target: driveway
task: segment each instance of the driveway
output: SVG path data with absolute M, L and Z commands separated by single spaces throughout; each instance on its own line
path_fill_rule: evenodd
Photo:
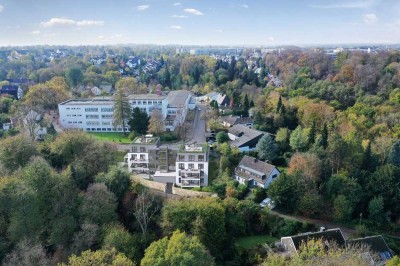
M 206 129 L 205 110 L 206 106 L 205 105 L 197 104 L 196 107 L 196 111 L 195 116 L 192 127 L 192 136 L 190 140 L 187 142 L 191 143 L 196 142 L 200 144 L 206 143 L 205 134 Z

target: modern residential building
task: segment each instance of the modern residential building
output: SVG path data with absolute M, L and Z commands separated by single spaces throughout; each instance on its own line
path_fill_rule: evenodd
M 267 133 L 252 129 L 246 126 L 240 125 L 234 125 L 228 129 L 228 135 L 230 139 L 230 145 L 237 148 L 242 152 L 255 150 L 257 144 L 260 139 Z
M 242 184 L 246 184 L 250 187 L 260 187 L 265 189 L 269 187 L 269 186 L 280 174 L 279 170 L 275 166 L 265 162 L 261 161 L 256 158 L 245 155 L 242 159 L 237 167 L 236 166 L 234 177 L 238 182 Z
M 122 126 L 116 127 L 112 126 L 114 107 L 114 102 L 112 97 L 100 97 L 89 99 L 77 99 L 69 100 L 59 104 L 58 109 L 59 109 L 60 121 L 61 126 L 66 129 L 78 129 L 90 132 L 123 132 Z M 191 101 L 192 96 L 189 91 L 183 90 L 178 91 L 172 91 L 168 93 L 148 94 L 136 94 L 127 96 L 132 110 L 137 107 L 151 115 L 154 109 L 158 109 L 162 113 L 165 123 L 165 131 L 174 131 L 176 127 L 186 119 L 188 109 L 194 109 L 195 107 Z M 128 125 L 125 129 L 128 130 Z
M 177 155 L 176 164 L 176 184 L 182 187 L 197 187 L 208 186 L 208 172 L 209 156 L 208 145 L 198 145 L 195 143 L 188 145 L 182 145 L 179 150 Z
M 159 144 L 159 138 L 155 137 L 152 135 L 145 135 L 147 136 L 138 137 L 133 140 L 132 145 L 131 151 L 127 155 L 127 160 L 129 172 L 139 174 L 149 174 L 154 171 L 156 158 L 152 157 L 152 154 L 154 157 L 154 152 L 157 148 Z

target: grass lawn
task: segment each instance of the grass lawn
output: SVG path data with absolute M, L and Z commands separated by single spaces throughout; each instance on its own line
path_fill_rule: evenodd
M 128 137 L 129 134 L 125 135 L 123 133 L 119 132 L 90 132 L 88 133 L 96 138 L 96 139 L 104 141 L 119 143 L 126 144 L 130 144 L 131 142 Z
M 236 240 L 236 242 L 240 249 L 241 248 L 246 249 L 250 249 L 260 244 L 270 244 L 275 242 L 279 239 L 268 235 L 259 235 L 257 236 L 241 237 Z

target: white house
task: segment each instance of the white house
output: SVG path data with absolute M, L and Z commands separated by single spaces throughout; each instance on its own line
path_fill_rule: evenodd
M 269 186 L 280 174 L 279 170 L 275 166 L 265 162 L 261 161 L 256 158 L 245 155 L 240 162 L 238 166 L 235 170 L 235 174 L 234 177 L 239 183 L 244 184 L 248 184 L 249 187 L 260 187 L 265 189 L 269 187 Z

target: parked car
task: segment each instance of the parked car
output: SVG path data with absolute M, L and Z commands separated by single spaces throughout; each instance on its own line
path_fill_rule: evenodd
M 208 143 L 209 147 L 213 147 L 215 143 L 215 140 L 209 140 Z
M 273 210 L 276 206 L 275 202 L 271 199 L 269 198 L 264 199 L 260 204 L 260 207 L 265 208 L 263 207 L 267 207 L 272 210 L 272 208 Z

